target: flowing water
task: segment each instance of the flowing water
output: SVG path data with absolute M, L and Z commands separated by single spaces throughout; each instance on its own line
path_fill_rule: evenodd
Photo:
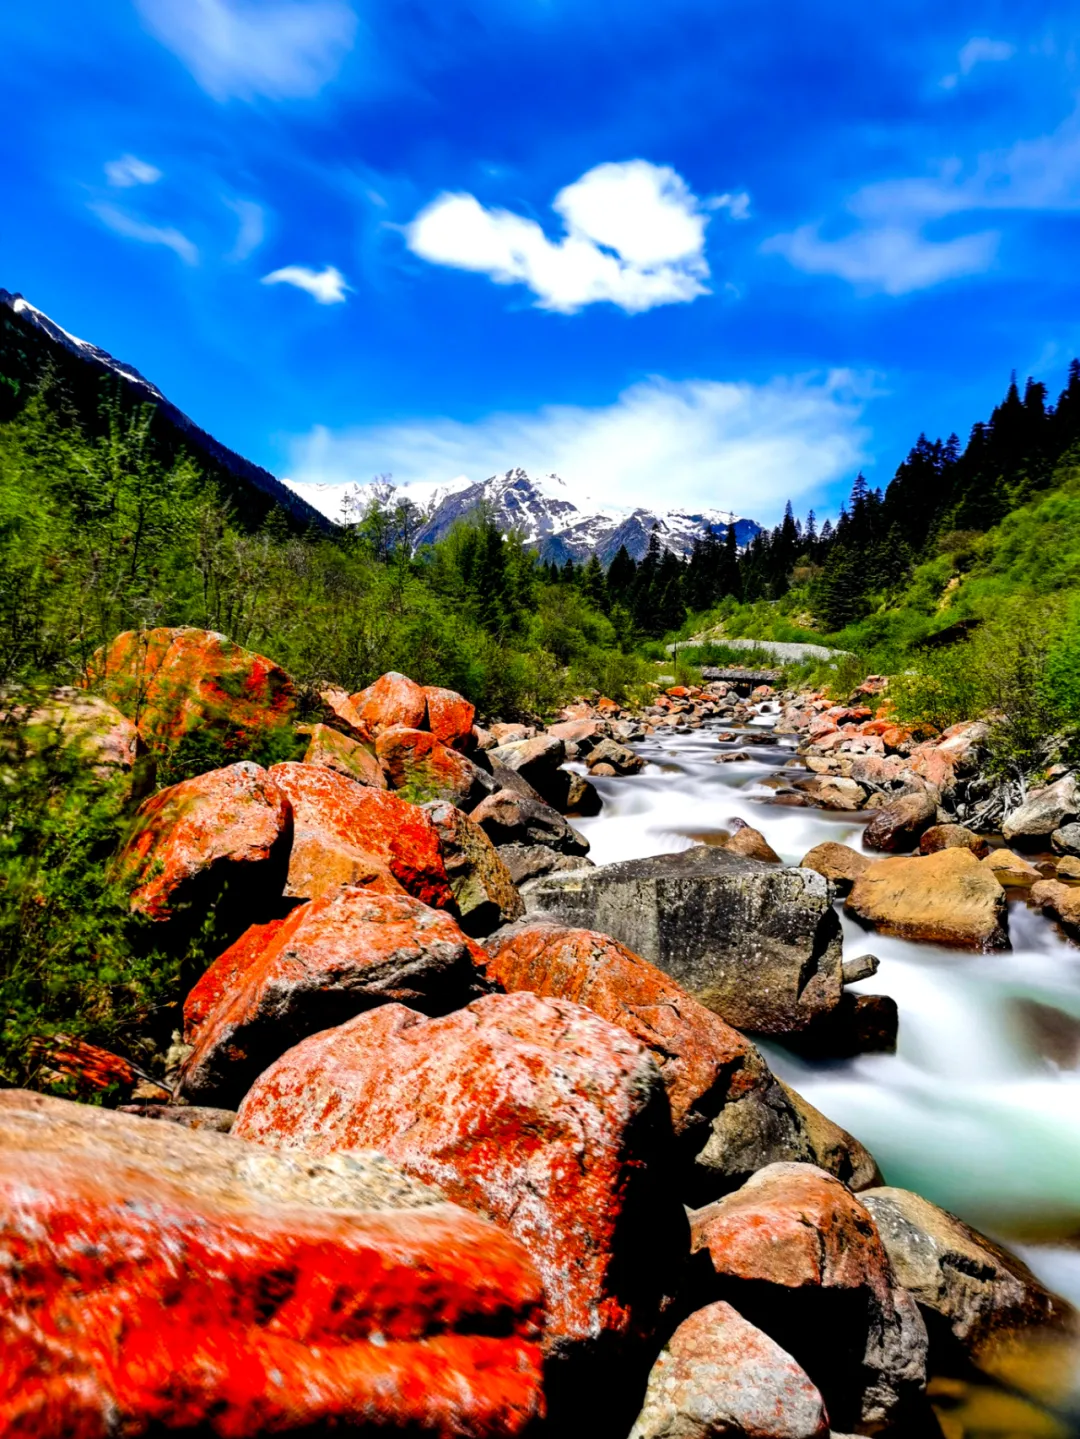
M 880 936 L 843 917 L 846 959 L 868 951 L 880 957 L 880 971 L 856 988 L 895 997 L 901 1015 L 897 1054 L 810 1064 L 771 1042 L 762 1046 L 777 1073 L 868 1146 L 889 1183 L 915 1190 L 1014 1247 L 1048 1286 L 1080 1305 L 1080 1121 L 1080 948 L 1066 941 L 1051 923 L 1016 899 L 1009 902 L 1012 951 L 988 956 Z M 605 802 L 600 816 L 574 822 L 592 843 L 591 857 L 599 864 L 680 850 L 715 837 L 734 816 L 760 829 L 786 863 L 797 863 L 812 846 L 829 839 L 861 847 L 862 821 L 853 815 L 767 805 L 770 791 L 761 784 L 793 757 L 794 739 L 747 746 L 744 731 L 733 743 L 719 744 L 716 725 L 680 734 L 659 732 L 635 748 L 650 762 L 637 777 L 595 780 Z M 717 763 L 724 749 L 749 753 L 747 762 Z M 762 715 L 753 724 L 766 734 L 774 718 Z

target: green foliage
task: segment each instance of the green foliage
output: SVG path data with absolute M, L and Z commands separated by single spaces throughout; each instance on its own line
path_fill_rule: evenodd
M 8 741 L 0 787 L 0 1084 L 25 1084 L 33 1075 L 32 1043 L 35 1037 L 61 1032 L 130 1052 L 137 1036 L 155 1027 L 166 1035 L 176 1021 L 181 958 L 164 952 L 155 942 L 149 925 L 129 914 L 128 895 L 110 871 L 112 855 L 127 825 L 126 781 L 100 777 L 76 750 L 59 746 L 13 753 Z

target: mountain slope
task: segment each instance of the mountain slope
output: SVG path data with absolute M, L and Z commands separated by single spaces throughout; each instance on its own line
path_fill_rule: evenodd
M 162 457 L 174 458 L 182 449 L 190 454 L 209 478 L 216 483 L 244 522 L 257 525 L 276 507 L 283 509 L 295 527 L 328 529 L 327 517 L 269 473 L 220 443 L 175 406 L 134 367 L 70 333 L 20 295 L 0 288 L 0 423 L 17 412 L 49 368 L 84 429 L 92 434 L 102 430 L 101 402 L 114 394 L 125 411 L 149 402 L 156 410 L 152 436 Z
M 357 486 L 325 486 L 289 481 L 284 482 L 329 516 L 340 519 L 343 500 L 356 512 L 373 502 L 385 507 L 403 501 L 413 507 L 417 544 L 434 543 L 446 535 L 454 523 L 484 509 L 504 532 L 515 531 L 546 560 L 580 562 L 595 553 L 607 566 L 623 544 L 637 561 L 645 555 L 654 526 L 663 548 L 681 556 L 689 555 L 695 539 L 710 531 L 722 538 L 733 524 L 740 547 L 748 543 L 761 529 L 755 521 L 716 509 L 692 512 L 681 509 L 657 511 L 597 505 L 586 496 L 575 495 L 557 474 L 534 478 L 519 468 L 477 483 L 460 477 L 443 486 L 394 486 L 385 480 Z

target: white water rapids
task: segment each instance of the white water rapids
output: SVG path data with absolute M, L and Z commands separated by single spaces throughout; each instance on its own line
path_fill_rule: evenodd
M 1080 1306 L 1080 952 L 1048 922 L 1016 899 L 1009 904 L 1012 951 L 988 956 L 882 937 L 843 917 L 845 959 L 869 952 L 881 958 L 880 971 L 856 988 L 894 996 L 900 1011 L 898 1052 L 833 1063 L 810 1064 L 771 1042 L 762 1046 L 776 1072 L 871 1149 L 888 1183 L 910 1188 L 1013 1246 L 1047 1285 Z M 650 762 L 638 776 L 595 780 L 605 802 L 601 815 L 574 823 L 591 841 L 591 858 L 601 864 L 684 849 L 723 829 L 736 816 L 759 829 L 787 864 L 796 864 L 812 846 L 829 839 L 861 847 L 862 821 L 853 815 L 767 805 L 761 783 L 793 756 L 794 739 L 748 747 L 742 737 L 720 746 L 715 725 L 679 734 L 659 732 L 635 748 Z M 724 750 L 747 750 L 749 762 L 717 763 Z M 766 728 L 773 720 L 762 715 L 755 725 Z

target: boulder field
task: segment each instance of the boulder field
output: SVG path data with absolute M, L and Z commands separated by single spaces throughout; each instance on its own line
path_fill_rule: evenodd
M 752 1036 L 778 1037 L 811 1053 L 838 1054 L 889 1042 L 887 1000 L 844 990 L 877 970 L 872 955 L 844 961 L 835 899 L 881 931 L 990 949 L 1007 942 L 1002 911 L 1014 870 L 959 821 L 982 732 L 961 726 L 931 742 L 872 712 L 875 682 L 845 707 L 731 676 L 705 690 L 673 686 L 636 715 L 603 698 L 568 706 L 550 727 L 477 722 L 464 697 L 390 672 L 356 694 L 326 689 L 314 707 L 273 663 L 201 630 L 122 634 L 90 667 L 96 695 L 58 692 L 41 708 L 52 728 L 69 726 L 105 782 L 130 785 L 132 827 L 114 862 L 150 932 L 198 936 L 225 906 L 235 939 L 198 972 L 183 1004 L 183 1039 L 155 1094 L 137 1094 L 134 1063 L 57 1035 L 47 1042 L 53 1075 L 84 1078 L 86 1095 L 128 1091 L 122 1111 L 12 1090 L 0 1095 L 0 1430 L 29 1439 L 187 1433 L 230 1439 L 331 1434 L 557 1439 L 789 1439 L 941 1433 L 926 1394 L 927 1374 L 975 1373 L 1052 1407 L 1061 1395 L 1023 1389 L 1023 1354 L 1042 1345 L 1072 1354 L 1077 1317 L 1003 1249 L 915 1195 L 886 1186 L 869 1151 L 774 1076 Z M 785 868 L 759 831 L 739 825 L 718 845 L 598 869 L 572 819 L 597 807 L 604 783 L 642 768 L 632 744 L 648 732 L 744 719 L 766 703 L 803 742 L 810 775 L 791 802 L 872 811 L 879 858 L 827 843 Z M 202 728 L 231 762 L 147 794 L 140 759 L 168 764 Z M 1017 823 L 1074 859 L 1072 802 L 1061 785 Z M 1071 925 L 1075 891 L 1062 880 L 1033 883 L 1032 900 Z

